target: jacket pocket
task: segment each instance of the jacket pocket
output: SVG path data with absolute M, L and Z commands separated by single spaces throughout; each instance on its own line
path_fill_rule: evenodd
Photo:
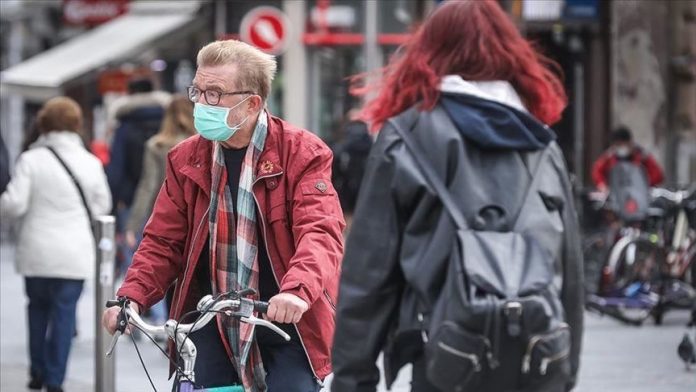
M 522 360 L 521 371 L 523 379 L 529 384 L 536 384 L 546 380 L 555 379 L 560 376 L 564 379 L 570 378 L 570 365 L 569 358 L 571 343 L 570 328 L 566 323 L 562 323 L 559 327 L 545 334 L 531 336 L 528 341 L 525 353 Z
M 484 336 L 468 332 L 453 322 L 445 322 L 430 339 L 426 346 L 426 373 L 429 380 L 432 384 L 442 390 L 451 391 L 475 391 L 480 385 L 486 359 L 490 352 L 490 344 Z

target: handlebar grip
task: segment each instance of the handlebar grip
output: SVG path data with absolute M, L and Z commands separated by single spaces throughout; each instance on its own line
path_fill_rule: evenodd
M 121 302 L 118 300 L 107 300 L 106 303 L 106 307 L 108 308 L 116 306 L 121 306 Z
M 267 313 L 268 309 L 269 303 L 264 301 L 254 301 L 254 310 L 258 312 L 263 314 Z

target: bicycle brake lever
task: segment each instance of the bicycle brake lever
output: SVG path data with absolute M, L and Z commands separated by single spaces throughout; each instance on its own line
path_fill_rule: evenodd
M 272 330 L 282 337 L 287 341 L 290 341 L 291 337 L 284 331 L 274 324 L 266 320 L 258 318 L 252 315 L 248 317 L 241 317 L 240 320 L 247 323 L 260 326 L 266 327 Z
M 111 356 L 118 340 L 125 330 L 128 323 L 128 319 L 127 314 L 125 308 L 121 308 L 117 320 L 117 326 L 109 346 L 106 356 L 109 357 Z
M 115 348 L 116 344 L 118 340 L 122 334 L 121 332 L 117 330 L 114 334 L 111 341 L 108 349 L 106 353 L 106 357 L 111 357 Z

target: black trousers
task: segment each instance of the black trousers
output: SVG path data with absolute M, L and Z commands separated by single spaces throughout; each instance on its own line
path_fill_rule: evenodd
M 318 392 L 321 386 L 314 376 L 303 348 L 295 332 L 291 334 L 291 341 L 287 342 L 267 329 L 259 326 L 256 330 L 256 336 L 265 369 L 267 373 L 266 382 L 269 392 Z M 194 368 L 196 385 L 209 388 L 239 384 L 239 379 L 223 345 L 216 323 L 212 321 L 202 329 L 191 334 L 190 339 L 196 344 L 198 355 Z M 283 328 L 288 332 L 293 331 L 295 327 Z

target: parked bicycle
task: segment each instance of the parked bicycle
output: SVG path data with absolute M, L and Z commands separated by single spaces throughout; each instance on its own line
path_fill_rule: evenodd
M 694 191 L 673 191 L 656 188 L 651 191 L 652 204 L 641 219 L 633 221 L 617 221 L 605 231 L 592 235 L 585 241 L 584 250 L 587 266 L 588 280 L 586 304 L 588 308 L 630 324 L 640 325 L 651 315 L 657 324 L 661 324 L 665 311 L 674 308 L 694 309 L 692 317 L 696 317 L 694 306 L 696 295 L 694 288 L 696 284 L 696 231 L 694 227 L 696 204 Z M 595 194 L 596 205 L 605 210 L 610 203 Z
M 660 301 L 652 313 L 657 324 L 661 323 L 664 312 L 672 308 L 692 309 L 692 322 L 696 320 L 696 186 L 690 190 L 672 191 L 656 188 L 651 191 L 654 203 L 665 211 L 664 220 L 662 227 L 666 254 L 660 269 L 661 285 L 657 288 L 660 295 Z
M 269 328 L 286 340 L 290 341 L 290 336 L 281 329 L 269 321 L 255 317 L 254 312 L 266 313 L 268 306 L 268 302 L 256 301 L 246 297 L 255 293 L 249 289 L 238 292 L 233 291 L 215 296 L 209 295 L 204 296 L 197 304 L 197 310 L 200 314 L 193 323 L 183 324 L 176 320 L 170 319 L 162 325 L 152 325 L 147 323 L 129 306 L 130 302 L 124 298 L 107 302 L 106 307 L 119 306 L 121 310 L 118 317 L 117 328 L 110 345 L 107 356 L 111 355 L 120 336 L 124 333 L 129 324 L 138 329 L 156 345 L 176 368 L 176 376 L 174 380 L 174 392 L 244 392 L 242 385 L 234 385 L 206 389 L 196 384 L 195 380 L 194 367 L 197 355 L 195 344 L 189 338 L 189 334 L 202 328 L 221 313 L 225 316 L 238 318 L 242 322 Z M 156 342 L 151 335 L 164 334 L 175 343 L 176 358 L 171 358 Z M 131 337 L 143 367 L 154 391 L 157 391 L 140 354 L 135 340 Z M 196 311 L 185 314 L 182 319 L 189 317 Z

